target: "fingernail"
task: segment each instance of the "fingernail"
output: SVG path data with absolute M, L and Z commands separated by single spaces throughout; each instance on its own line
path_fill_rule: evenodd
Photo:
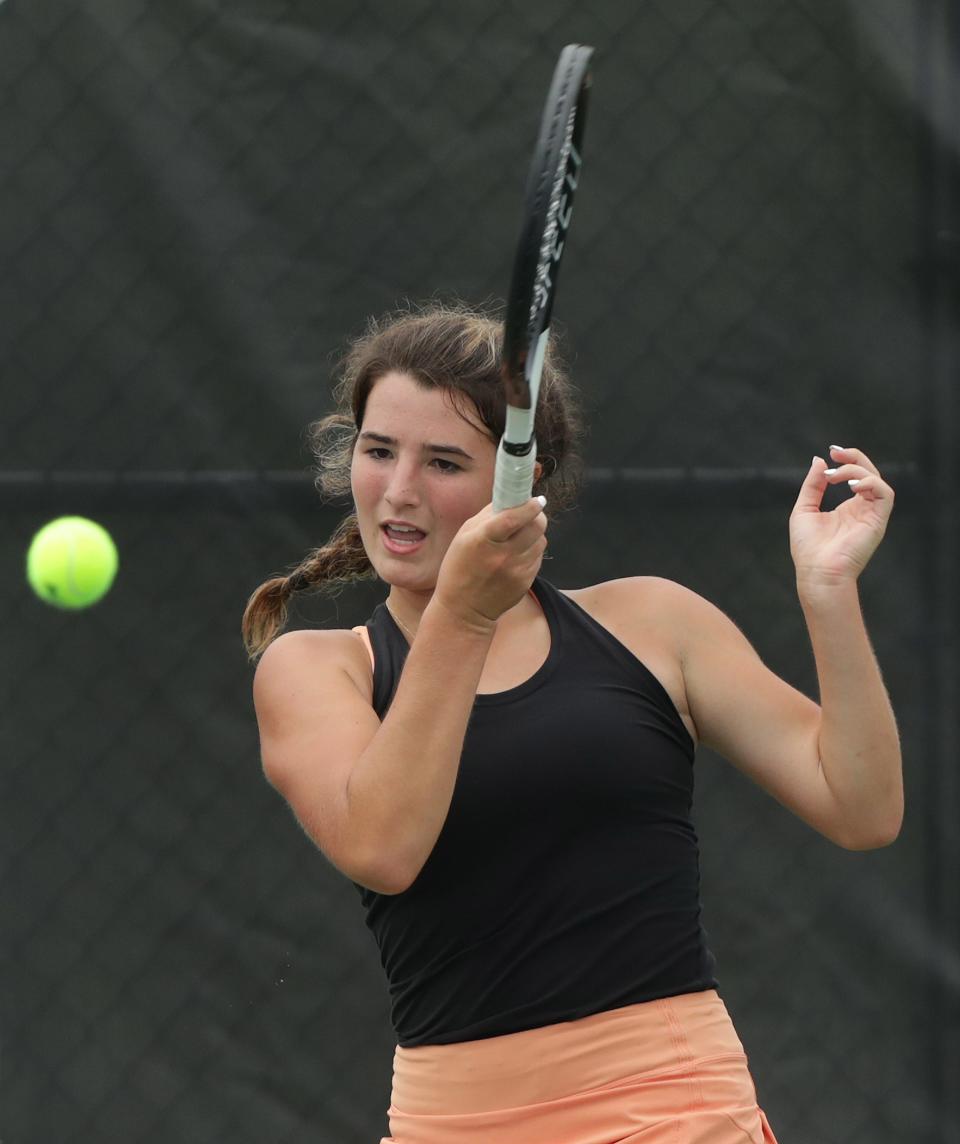
M 844 451 L 844 447 L 837 445 L 832 445 L 828 447 L 832 451 Z
M 546 506 L 547 501 L 545 496 L 539 495 L 536 499 L 538 500 L 542 508 Z
M 837 469 L 827 469 L 824 471 L 824 475 L 832 476 L 836 474 Z
M 850 487 L 855 487 L 859 485 L 861 479 L 849 479 L 847 482 Z

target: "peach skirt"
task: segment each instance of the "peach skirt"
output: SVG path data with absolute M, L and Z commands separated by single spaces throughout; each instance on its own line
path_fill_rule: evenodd
M 380 1144 L 777 1144 L 764 1114 L 759 1108 L 744 1050 L 723 1003 L 714 989 L 630 1006 L 555 1025 L 475 1041 L 395 1049 L 389 1135 Z

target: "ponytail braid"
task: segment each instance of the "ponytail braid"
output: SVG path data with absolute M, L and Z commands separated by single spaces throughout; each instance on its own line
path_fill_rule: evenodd
M 333 595 L 338 587 L 359 580 L 373 578 L 375 574 L 362 543 L 357 518 L 353 513 L 344 519 L 325 545 L 312 551 L 301 563 L 286 575 L 272 578 L 260 585 L 249 598 L 242 620 L 242 635 L 250 661 L 256 661 L 286 625 L 288 603 L 295 592 L 318 591 Z

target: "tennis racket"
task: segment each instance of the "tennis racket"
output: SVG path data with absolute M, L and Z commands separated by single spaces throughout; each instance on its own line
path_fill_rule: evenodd
M 505 318 L 502 377 L 507 402 L 505 430 L 498 449 L 494 482 L 493 505 L 495 512 L 523 503 L 531 496 L 536 460 L 534 422 L 541 375 L 560 266 L 582 166 L 581 149 L 591 76 L 589 68 L 593 47 L 568 45 L 562 50 L 551 83 L 528 176 L 523 223 L 516 253 Z

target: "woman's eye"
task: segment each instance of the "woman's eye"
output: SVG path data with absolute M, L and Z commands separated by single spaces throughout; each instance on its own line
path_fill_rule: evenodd
M 452 474 L 463 470 L 461 466 L 444 458 L 436 457 L 429 462 L 444 474 Z M 364 450 L 365 454 L 377 461 L 385 461 L 392 457 L 391 451 L 385 447 L 373 446 Z

